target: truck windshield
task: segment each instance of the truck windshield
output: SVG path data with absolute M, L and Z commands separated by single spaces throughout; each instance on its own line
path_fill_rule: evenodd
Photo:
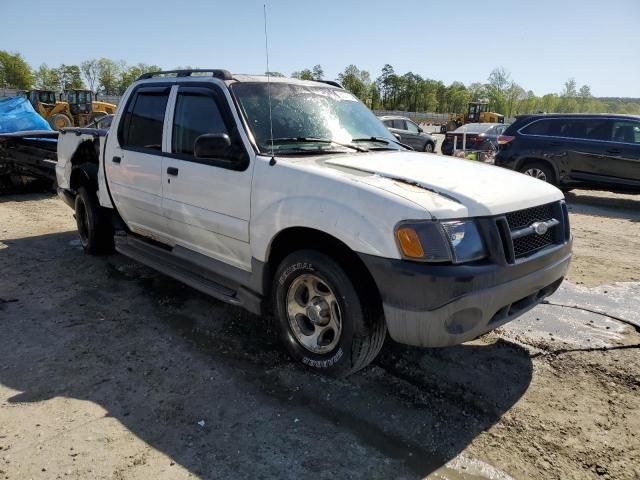
M 349 151 L 339 144 L 352 144 L 356 139 L 358 146 L 368 149 L 400 149 L 396 140 L 378 119 L 354 96 L 345 90 L 329 87 L 273 82 L 269 84 L 262 82 L 233 83 L 231 89 L 237 100 L 262 154 L 271 152 L 271 131 L 269 117 L 269 86 L 271 90 L 271 112 L 274 139 L 297 139 L 302 141 L 280 141 L 273 144 L 273 151 L 279 153 L 303 150 L 302 143 L 306 151 L 342 150 Z M 314 143 L 313 139 L 323 140 Z

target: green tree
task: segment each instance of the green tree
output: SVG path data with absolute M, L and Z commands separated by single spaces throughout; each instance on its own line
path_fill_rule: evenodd
M 505 114 L 507 118 L 511 118 L 517 113 L 517 108 L 520 101 L 527 98 L 527 95 L 523 88 L 513 81 L 511 81 L 505 92 L 506 109 Z
M 99 86 L 104 94 L 109 95 L 117 95 L 119 90 L 119 80 L 121 72 L 121 67 L 112 60 L 105 58 L 101 58 L 98 62 L 98 80 Z
M 314 80 L 322 80 L 324 77 L 324 72 L 321 65 L 318 64 L 313 67 L 312 72 L 312 76 Z
M 369 85 L 371 82 L 369 73 L 363 70 L 359 70 L 356 66 L 352 64 L 345 68 L 343 72 L 338 75 L 338 80 L 344 87 L 355 95 L 364 102 L 370 104 L 369 91 Z
M 18 52 L 13 54 L 0 50 L 0 86 L 5 87 L 11 87 L 25 90 L 30 89 L 33 83 L 33 75 L 30 67 Z
M 58 71 L 59 85 L 58 90 L 63 91 L 67 89 L 82 89 L 86 87 L 82 81 L 80 68 L 76 65 L 67 65 L 63 64 L 57 69 Z
M 39 67 L 34 73 L 34 87 L 38 89 L 47 90 L 59 91 L 60 85 L 61 83 L 58 69 L 54 68 L 49 68 L 46 64 L 42 63 Z
M 573 98 L 577 97 L 577 84 L 575 78 L 571 78 L 565 82 L 563 91 L 561 95 L 561 96 L 566 97 Z
M 302 69 L 304 70 L 292 72 L 291 76 L 298 79 L 305 80 L 313 80 L 313 72 L 309 69 Z
M 156 65 L 150 65 L 139 63 L 137 65 L 129 66 L 123 65 L 120 69 L 120 76 L 118 82 L 118 94 L 122 95 L 130 85 L 140 77 L 143 73 L 156 72 L 162 69 Z
M 99 60 L 95 59 L 92 59 L 81 62 L 80 67 L 82 73 L 87 82 L 88 86 L 91 91 L 96 92 L 99 84 L 99 77 L 100 71 L 99 64 Z
M 552 113 L 558 111 L 559 98 L 558 95 L 551 93 L 552 94 L 547 94 L 542 97 L 540 105 L 543 112 L 548 113 Z

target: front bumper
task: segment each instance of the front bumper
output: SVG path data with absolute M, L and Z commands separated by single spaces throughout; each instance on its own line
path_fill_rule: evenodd
M 514 265 L 482 264 L 472 265 L 433 265 L 361 255 L 381 293 L 387 326 L 391 337 L 399 343 L 425 347 L 441 347 L 454 345 L 471 340 L 518 317 L 538 304 L 558 288 L 566 274 L 570 262 L 572 241 L 545 250 L 521 263 Z

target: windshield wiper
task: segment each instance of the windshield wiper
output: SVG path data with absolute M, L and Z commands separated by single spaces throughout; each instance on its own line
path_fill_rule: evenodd
M 361 152 L 367 152 L 368 150 L 364 148 L 360 147 L 356 145 L 343 143 L 330 139 L 311 137 L 279 137 L 272 140 L 267 140 L 267 148 L 273 141 L 273 144 L 299 143 L 303 143 L 307 142 L 312 143 L 316 143 L 333 144 L 344 147 L 349 148 Z
M 353 139 L 352 142 L 366 142 L 383 143 L 388 145 L 392 142 L 403 147 L 412 150 L 414 150 L 409 146 L 396 140 L 387 139 L 383 137 L 377 136 L 372 136 L 370 137 Z

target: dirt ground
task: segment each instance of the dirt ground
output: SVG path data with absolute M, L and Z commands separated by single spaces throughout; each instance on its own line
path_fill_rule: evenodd
M 552 336 L 533 341 L 506 328 L 459 347 L 429 350 L 410 348 L 387 341 L 380 357 L 366 370 L 341 381 L 321 378 L 291 363 L 275 341 L 270 322 L 211 299 L 119 255 L 92 257 L 81 252 L 70 209 L 53 196 L 32 194 L 0 197 L 0 479 L 290 478 L 442 478 L 455 479 L 490 478 L 640 478 L 640 333 L 620 323 L 621 334 L 607 346 L 572 346 Z M 567 281 L 585 288 L 640 280 L 640 197 L 578 190 L 568 194 L 576 253 Z

